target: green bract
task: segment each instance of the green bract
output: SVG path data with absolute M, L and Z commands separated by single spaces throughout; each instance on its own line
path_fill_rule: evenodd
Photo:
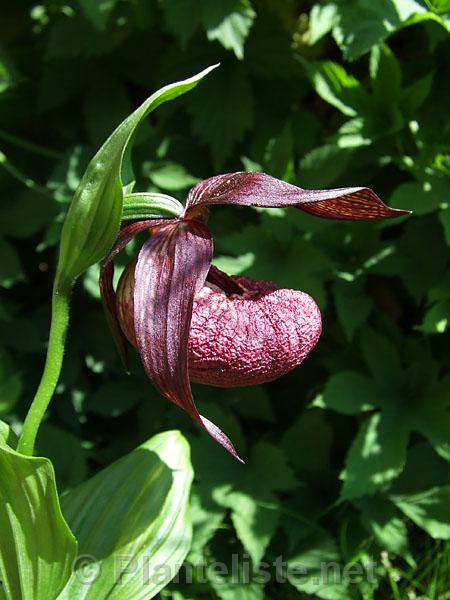
M 115 130 L 92 159 L 76 191 L 62 230 L 57 275 L 57 280 L 64 284 L 70 284 L 90 266 L 102 259 L 112 246 L 119 230 L 122 214 L 124 192 L 122 187 L 131 181 L 123 181 L 122 169 L 124 160 L 124 155 L 137 128 L 144 118 L 161 104 L 187 92 L 196 86 L 217 64 L 185 80 L 165 86 L 151 96 L 125 120 Z

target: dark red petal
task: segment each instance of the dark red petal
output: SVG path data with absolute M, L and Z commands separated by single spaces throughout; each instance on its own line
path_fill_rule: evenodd
M 195 221 L 170 223 L 156 230 L 140 251 L 135 270 L 134 305 L 134 325 L 137 344 L 146 373 L 157 389 L 167 398 L 182 408 L 237 459 L 242 462 L 229 439 L 212 423 L 198 413 L 191 391 L 188 370 L 188 342 L 194 296 L 203 286 L 212 261 L 212 240 L 209 232 L 202 223 Z
M 128 225 L 120 231 L 113 247 L 102 263 L 100 272 L 99 285 L 101 297 L 107 322 L 115 343 L 124 368 L 128 373 L 128 364 L 127 343 L 117 319 L 116 310 L 116 295 L 113 286 L 114 266 L 113 259 L 129 242 L 136 234 L 143 230 L 167 223 L 167 220 L 154 220 L 139 221 Z
M 299 187 L 289 184 L 263 173 L 255 172 L 238 172 L 211 177 L 199 183 L 190 191 L 186 206 L 186 216 L 196 207 L 218 204 L 231 204 L 272 208 L 291 206 L 320 217 L 343 220 L 367 220 L 391 218 L 409 214 L 410 211 L 390 208 L 369 188 L 361 187 L 343 188 L 327 190 L 305 190 Z

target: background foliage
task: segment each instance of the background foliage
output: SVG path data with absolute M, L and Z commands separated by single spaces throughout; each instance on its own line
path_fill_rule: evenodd
M 413 217 L 380 224 L 332 223 L 292 211 L 215 208 L 211 216 L 217 265 L 232 274 L 243 273 L 311 293 L 323 309 L 324 331 L 320 344 L 303 366 L 273 384 L 246 389 L 224 390 L 195 386 L 201 411 L 228 432 L 248 464 L 243 468 L 151 389 L 135 356 L 130 377 L 123 374 L 102 314 L 97 284 L 98 268 L 91 268 L 74 293 L 70 334 L 62 381 L 38 440 L 39 453 L 53 459 L 60 490 L 68 489 L 162 429 L 181 428 L 191 442 L 195 472 L 191 512 L 195 527 L 188 568 L 162 596 L 171 599 L 356 598 L 449 598 L 450 483 L 450 388 L 448 341 L 450 310 L 450 176 L 448 103 L 450 72 L 450 2 L 446 0 L 358 0 L 313 2 L 290 0 L 72 0 L 49 0 L 40 4 L 18 1 L 2 7 L 0 50 L 0 340 L 0 416 L 19 428 L 41 373 L 47 335 L 56 246 L 64 214 L 89 158 L 117 124 L 153 90 L 219 61 L 223 64 L 197 90 L 161 108 L 140 128 L 134 155 L 139 189 L 166 192 L 183 200 L 190 186 L 215 173 L 246 169 L 263 171 L 307 188 L 371 185 L 391 206 L 414 209 Z M 280 556 L 288 563 L 308 564 L 308 576 L 275 577 L 276 566 L 268 583 L 255 574 L 249 583 L 201 566 L 230 561 L 233 554 L 252 572 L 261 560 L 271 564 Z M 355 567 L 354 575 L 323 583 L 317 576 L 322 560 Z M 189 572 L 193 583 L 186 585 L 182 575 Z

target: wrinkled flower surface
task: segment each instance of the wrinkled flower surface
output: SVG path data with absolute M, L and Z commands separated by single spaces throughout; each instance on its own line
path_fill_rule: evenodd
M 194 297 L 193 309 L 188 342 L 188 363 L 190 380 L 199 383 L 222 387 L 237 387 L 265 383 L 274 380 L 287 373 L 300 364 L 317 343 L 321 332 L 321 314 L 314 300 L 304 292 L 281 288 L 272 282 L 251 279 L 246 277 L 231 277 L 232 282 L 241 288 L 229 294 L 216 285 L 208 282 Z M 121 329 L 131 344 L 137 347 L 134 325 L 134 278 L 136 260 L 132 260 L 126 268 L 119 282 L 116 299 L 116 310 Z
M 157 389 L 168 399 L 182 408 L 237 459 L 241 461 L 228 437 L 205 417 L 199 414 L 191 392 L 190 381 L 225 387 L 243 386 L 271 381 L 285 374 L 301 363 L 317 343 L 322 328 L 320 312 L 313 299 L 302 291 L 281 289 L 273 282 L 252 280 L 246 277 L 230 277 L 212 266 L 213 247 L 211 236 L 206 226 L 208 206 L 219 204 L 232 204 L 272 208 L 290 206 L 320 217 L 344 220 L 372 220 L 397 217 L 409 212 L 388 208 L 370 188 L 345 188 L 330 190 L 305 190 L 262 173 L 239 172 L 212 177 L 197 184 L 189 194 L 184 212 L 178 218 L 138 221 L 123 227 L 112 250 L 103 263 L 100 280 L 100 288 L 107 318 L 122 358 L 126 365 L 126 339 L 138 349 L 146 373 Z M 138 255 L 123 272 L 116 294 L 113 288 L 113 259 L 135 234 L 146 229 L 150 231 L 150 237 L 143 245 Z

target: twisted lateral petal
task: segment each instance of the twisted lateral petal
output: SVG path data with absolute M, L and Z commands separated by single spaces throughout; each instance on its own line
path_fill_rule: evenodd
M 238 460 L 242 462 L 229 439 L 212 423 L 198 413 L 191 391 L 188 372 L 188 343 L 194 296 L 203 286 L 212 260 L 212 242 L 210 234 L 203 224 L 195 221 L 171 223 L 158 228 L 143 246 L 139 254 L 135 271 L 134 302 L 134 325 L 137 344 L 146 373 L 154 385 L 164 396 L 183 409 Z
M 230 204 L 274 208 L 291 206 L 320 217 L 342 220 L 369 220 L 391 218 L 409 214 L 410 211 L 389 208 L 370 188 L 362 187 L 343 188 L 327 190 L 305 190 L 299 187 L 289 184 L 263 173 L 257 172 L 238 172 L 212 177 L 204 180 L 191 189 L 186 206 L 186 216 L 197 207 L 219 204 Z
M 99 285 L 102 302 L 107 322 L 111 332 L 124 368 L 128 372 L 128 358 L 126 341 L 117 319 L 116 306 L 116 296 L 113 285 L 114 269 L 113 259 L 129 242 L 134 236 L 141 231 L 163 224 L 168 222 L 165 220 L 159 220 L 153 219 L 132 223 L 123 228 L 119 233 L 114 245 L 102 263 L 100 272 Z

